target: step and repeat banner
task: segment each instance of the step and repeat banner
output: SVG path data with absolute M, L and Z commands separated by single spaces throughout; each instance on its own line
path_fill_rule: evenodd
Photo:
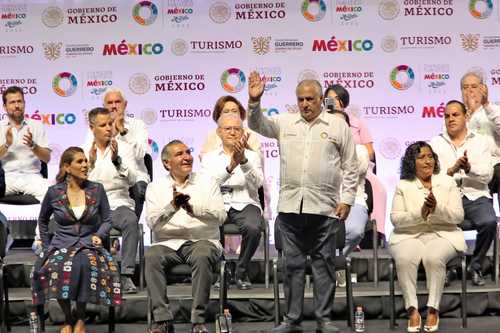
M 336 82 L 347 88 L 352 96 L 349 111 L 363 119 L 372 133 L 377 159 L 377 172 L 388 193 L 388 210 L 397 181 L 400 157 L 408 145 L 417 140 L 428 140 L 442 130 L 444 105 L 449 99 L 461 99 L 459 79 L 468 70 L 480 72 L 489 87 L 490 101 L 500 101 L 500 6 L 497 0 L 295 0 L 286 1 L 266 0 L 213 1 L 205 0 L 104 1 L 17 1 L 1 0 L 0 8 L 0 90 L 14 84 L 26 91 L 26 116 L 44 123 L 53 153 L 49 168 L 50 178 L 55 176 L 61 152 L 69 145 L 82 145 L 87 130 L 86 113 L 93 107 L 102 105 L 102 96 L 108 87 L 115 86 L 122 89 L 128 102 L 127 114 L 141 119 L 148 125 L 150 151 L 154 159 L 155 177 L 166 175 L 158 154 L 171 139 L 180 139 L 190 146 L 197 157 L 207 134 L 216 128 L 211 116 L 214 103 L 221 95 L 232 94 L 246 105 L 248 74 L 255 69 L 267 79 L 266 90 L 262 100 L 266 116 L 298 111 L 295 98 L 295 87 L 303 78 L 316 78 L 325 87 Z M 262 138 L 262 154 L 265 159 L 266 182 L 270 200 L 267 218 L 273 221 L 279 190 L 279 152 L 275 141 Z M 386 230 L 390 230 L 390 222 L 386 219 Z

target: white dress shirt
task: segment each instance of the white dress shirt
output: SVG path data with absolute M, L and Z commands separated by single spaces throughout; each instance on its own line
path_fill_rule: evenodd
M 122 205 L 134 210 L 135 204 L 129 195 L 129 187 L 133 186 L 137 180 L 133 149 L 126 143 L 121 141 L 117 141 L 118 145 L 118 155 L 122 161 L 118 169 L 111 161 L 112 155 L 110 144 L 103 153 L 98 149 L 94 168 L 90 171 L 88 176 L 89 180 L 102 183 L 106 192 L 109 202 L 111 210 L 115 210 Z M 92 145 L 83 147 L 88 159 L 91 146 Z
M 146 126 L 142 120 L 133 118 L 126 116 L 124 119 L 124 126 L 127 131 L 125 135 L 118 134 L 115 138 L 118 142 L 120 141 L 125 142 L 132 147 L 136 164 L 137 181 L 144 181 L 149 184 L 150 180 L 144 161 L 144 157 L 148 150 L 148 134 Z M 88 129 L 85 142 L 85 146 L 90 146 L 94 139 L 93 134 L 90 129 Z
M 482 106 L 471 115 L 468 124 L 468 128 L 471 130 L 489 137 L 489 138 L 493 144 L 494 150 L 492 153 L 493 157 L 493 165 L 500 163 L 500 106 L 494 104 L 490 102 L 486 107 Z
M 258 154 L 251 150 L 245 149 L 245 156 L 248 160 L 246 164 L 238 165 L 231 174 L 227 172 L 226 167 L 230 165 L 231 156 L 225 153 L 222 147 L 218 149 L 207 153 L 203 155 L 202 164 L 202 172 L 212 175 L 221 185 L 230 189 L 223 191 L 223 198 L 226 211 L 230 208 L 240 211 L 250 204 L 255 206 L 261 209 L 258 194 L 258 190 L 263 184 L 263 172 L 260 158 Z
M 491 153 L 491 142 L 486 136 L 478 134 L 468 130 L 467 134 L 463 142 L 456 148 L 446 131 L 433 138 L 430 143 L 439 160 L 442 174 L 447 174 L 448 168 L 452 167 L 459 158 L 463 156 L 465 151 L 467 151 L 467 155 L 471 168 L 467 175 L 463 169 L 453 175 L 453 176 L 462 194 L 468 199 L 473 201 L 481 197 L 491 198 L 488 186 L 493 174 L 493 169 Z
M 159 245 L 166 246 L 176 251 L 187 241 L 208 240 L 221 250 L 219 227 L 223 224 L 227 217 L 219 187 L 220 185 L 212 176 L 191 173 L 183 186 L 176 185 L 176 191 L 190 195 L 189 202 L 193 209 L 193 217 L 182 208 L 176 211 L 172 204 L 174 180 L 169 176 L 154 181 L 149 184 L 146 193 L 146 221 L 153 233 L 153 241 L 152 246 Z
M 35 144 L 43 148 L 48 148 L 49 145 L 47 136 L 40 121 L 36 121 L 29 119 L 24 119 L 21 127 L 19 130 L 12 126 L 13 143 L 8 149 L 6 154 L 2 158 L 3 167 L 7 177 L 26 174 L 36 174 L 40 175 L 41 163 L 38 157 L 34 154 L 32 149 L 23 143 L 23 137 L 28 133 L 28 129 L 32 134 L 32 139 Z M 6 134 L 9 127 L 9 120 L 6 118 L 0 122 L 0 145 L 4 145 L 6 142 Z
M 309 123 L 303 119 L 299 113 L 295 114 L 286 113 L 270 117 L 263 116 L 259 103 L 250 103 L 248 123 L 251 129 L 266 137 L 277 139 L 280 147 L 280 196 L 278 204 L 278 211 L 285 213 L 301 213 L 300 208 L 302 202 L 302 213 L 314 214 L 335 217 L 335 209 L 341 196 L 343 203 L 353 206 L 357 185 L 358 171 L 355 147 L 350 129 L 344 120 L 323 111 L 313 122 Z M 339 194 L 342 183 L 342 195 Z
M 449 240 L 450 242 L 457 251 L 465 251 L 467 248 L 462 230 L 456 226 L 463 221 L 464 215 L 460 193 L 453 179 L 446 175 L 438 175 L 433 175 L 431 179 L 432 185 L 432 191 L 436 199 L 437 204 L 434 213 L 429 214 L 425 221 L 421 214 L 421 209 L 425 199 L 429 195 L 429 190 L 425 188 L 419 179 L 411 180 L 400 180 L 396 188 L 393 200 L 391 212 L 391 222 L 395 226 L 389 240 L 391 246 L 407 239 L 419 237 L 423 233 L 435 232 L 441 237 Z

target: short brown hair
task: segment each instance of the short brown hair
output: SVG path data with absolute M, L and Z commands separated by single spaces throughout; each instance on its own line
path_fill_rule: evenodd
M 3 90 L 2 96 L 3 104 L 6 105 L 7 99 L 6 95 L 7 96 L 9 94 L 13 94 L 20 93 L 24 101 L 24 95 L 23 91 L 20 87 L 16 86 L 9 86 L 4 92 Z
M 239 101 L 239 100 L 234 97 L 229 95 L 227 95 L 220 97 L 216 102 L 213 112 L 212 116 L 214 121 L 217 122 L 222 112 L 224 106 L 226 102 L 231 102 L 236 103 L 238 107 L 241 120 L 244 121 L 246 117 L 246 111 L 242 105 Z

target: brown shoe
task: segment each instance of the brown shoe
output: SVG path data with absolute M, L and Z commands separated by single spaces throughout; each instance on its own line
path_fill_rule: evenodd
M 73 333 L 73 329 L 71 325 L 67 324 L 68 325 L 65 325 L 61 328 L 60 333 Z
M 79 319 L 75 325 L 73 331 L 73 333 L 86 333 L 85 324 L 83 320 Z

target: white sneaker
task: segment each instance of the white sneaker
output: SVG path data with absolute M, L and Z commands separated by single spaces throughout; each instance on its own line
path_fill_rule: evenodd
M 336 271 L 336 286 L 343 288 L 346 287 L 346 278 L 345 271 L 343 270 L 340 270 Z

